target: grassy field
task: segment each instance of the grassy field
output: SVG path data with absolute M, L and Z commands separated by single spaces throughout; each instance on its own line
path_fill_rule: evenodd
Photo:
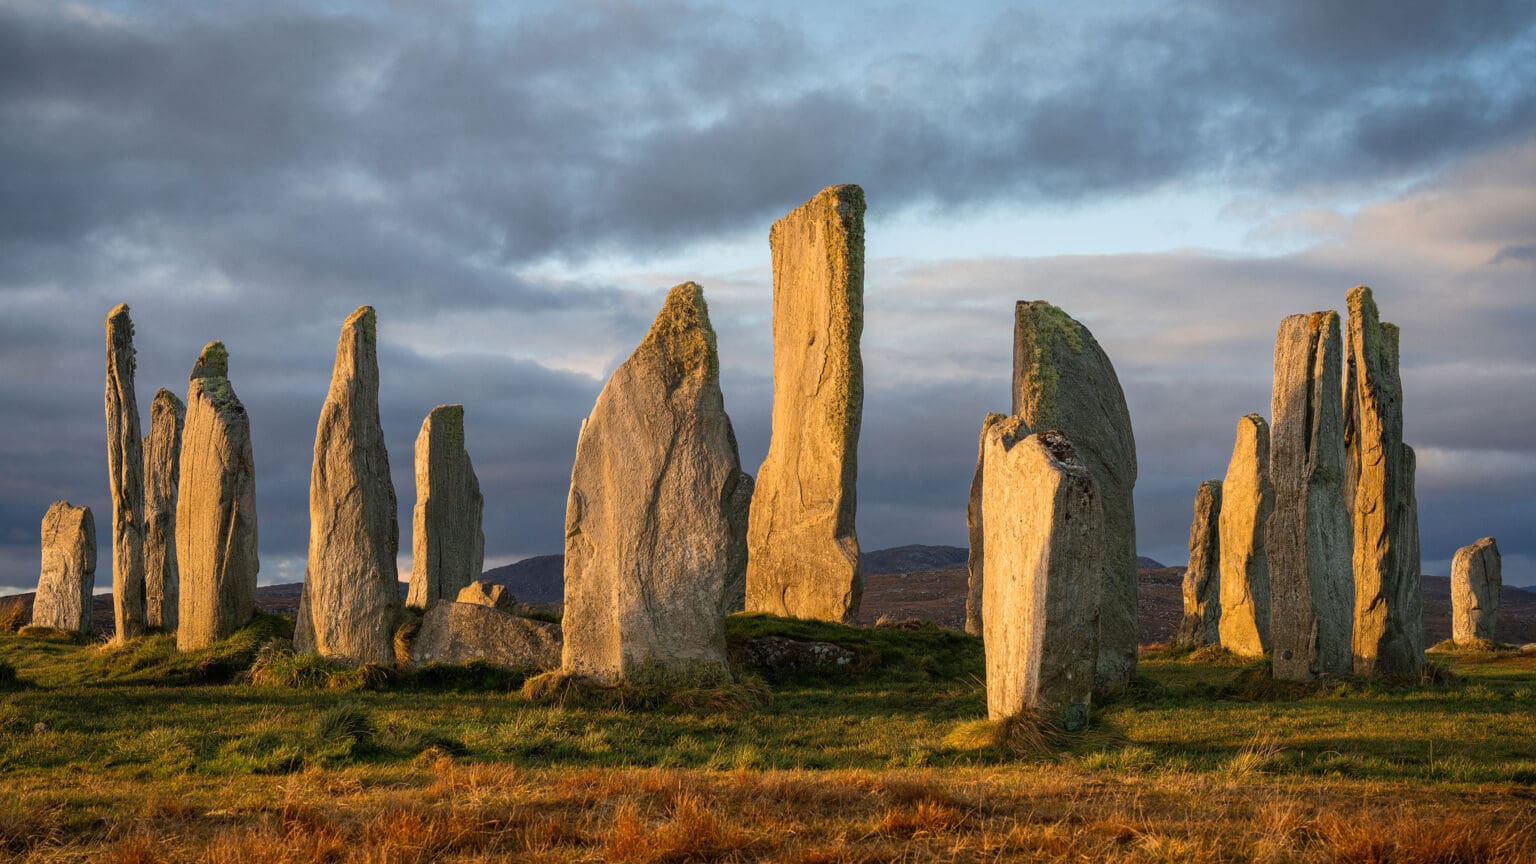
M 1147 656 L 1131 692 L 1096 708 L 1090 730 L 1072 736 L 1025 724 L 985 723 L 981 645 L 972 637 L 935 628 L 871 630 L 736 615 L 729 623 L 732 642 L 771 633 L 832 641 L 857 651 L 856 667 L 838 681 L 768 680 L 748 674 L 726 687 L 526 688 L 520 676 L 483 668 L 333 670 L 278 651 L 287 622 L 267 617 L 214 649 L 181 656 L 164 634 L 113 647 L 0 634 L 0 860 L 211 861 L 996 861 L 1536 862 L 1536 654 L 1436 654 L 1430 683 L 1339 681 L 1304 687 L 1278 686 L 1257 666 L 1216 653 Z M 311 685 L 257 686 L 252 678 Z

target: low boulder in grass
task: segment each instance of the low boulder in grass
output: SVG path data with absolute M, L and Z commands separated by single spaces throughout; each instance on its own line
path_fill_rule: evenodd
M 430 663 L 464 664 L 476 660 L 505 668 L 550 670 L 560 667 L 562 642 L 560 625 L 514 616 L 490 606 L 476 603 L 454 602 L 434 604 L 425 614 L 410 649 L 410 660 L 415 665 Z
M 456 602 L 487 606 L 509 614 L 515 614 L 517 602 L 516 597 L 504 586 L 496 583 L 480 580 L 471 582 L 456 595 Z
M 763 635 L 746 640 L 740 646 L 736 659 L 740 665 L 758 672 L 770 680 L 805 676 L 835 678 L 849 677 L 854 673 L 858 658 L 856 651 L 828 642 L 800 640 L 771 635 Z

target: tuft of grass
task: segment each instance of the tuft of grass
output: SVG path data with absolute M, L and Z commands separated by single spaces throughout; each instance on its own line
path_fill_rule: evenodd
M 19 628 L 16 632 L 21 637 L 40 641 L 70 644 L 86 644 L 92 641 L 92 635 L 75 631 L 38 625 L 28 625 Z
M 1067 740 L 1066 734 L 1037 712 L 1027 711 L 1000 721 L 983 719 L 963 722 L 954 727 L 941 743 L 948 749 L 1012 760 L 1035 760 L 1052 758 L 1062 751 Z
M 314 653 L 298 653 L 276 644 L 267 644 L 260 649 L 247 673 L 248 682 L 256 686 L 294 688 L 322 688 L 327 687 L 336 668 L 324 658 Z
M 398 611 L 397 623 L 393 633 L 393 653 L 396 667 L 404 668 L 411 665 L 410 647 L 420 629 L 424 614 L 423 610 L 411 607 L 404 607 Z
M 29 623 L 31 616 L 30 604 L 23 597 L 17 596 L 0 598 L 0 632 L 16 632 Z

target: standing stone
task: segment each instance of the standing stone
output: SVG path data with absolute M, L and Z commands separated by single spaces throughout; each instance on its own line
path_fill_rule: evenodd
M 1401 576 L 1397 584 L 1397 602 L 1409 637 L 1417 647 L 1417 656 L 1422 657 L 1426 641 L 1423 625 L 1422 567 L 1416 492 L 1416 453 L 1410 445 L 1404 444 L 1400 448 L 1400 492 L 1395 517 L 1396 529 L 1400 547 L 1399 564 Z
M 971 483 L 967 508 L 968 550 L 967 568 L 968 580 L 965 615 L 965 631 L 974 635 L 981 635 L 983 630 L 984 542 L 984 527 L 982 517 L 984 470 L 984 458 L 989 429 L 1007 418 L 1007 414 L 989 413 L 984 418 L 979 437 L 976 466 Z
M 1099 655 L 1096 640 L 1105 540 L 1100 500 L 1091 472 L 1063 434 L 1052 431 L 1031 435 L 1023 419 L 1013 416 L 991 426 L 986 435 L 983 490 L 985 571 L 983 617 L 988 717 L 998 721 L 1030 708 L 1070 731 L 1087 723 Z
M 388 663 L 394 661 L 393 630 L 401 603 L 397 578 L 398 527 L 397 506 L 379 413 L 379 378 L 375 310 L 363 305 L 348 317 L 341 328 L 330 387 L 318 420 L 310 486 L 310 534 L 305 580 L 295 627 L 294 648 L 342 661 Z
M 1219 526 L 1223 504 L 1222 480 L 1208 480 L 1200 483 L 1196 494 L 1189 541 L 1189 562 L 1183 578 L 1182 588 L 1184 616 L 1175 641 L 1176 645 L 1190 648 L 1220 643 L 1219 627 L 1222 610 L 1220 603 L 1220 535 Z
M 91 631 L 91 612 L 96 562 L 96 533 L 92 511 L 86 506 L 77 507 L 62 499 L 50 505 L 41 523 L 41 571 L 32 609 L 31 625 L 87 633 Z
M 1330 311 L 1289 316 L 1280 323 L 1275 351 L 1270 472 L 1276 504 L 1265 529 L 1271 587 L 1271 636 L 1274 677 L 1284 680 L 1309 680 L 1320 675 L 1344 675 L 1352 671 L 1351 638 L 1352 583 L 1350 565 L 1350 513 L 1343 496 L 1345 461 L 1342 402 L 1342 353 L 1338 314 Z
M 1135 443 L 1130 417 L 1113 365 L 1087 328 L 1058 308 L 1044 301 L 1020 301 L 1016 307 L 1013 379 L 1013 411 L 1033 429 L 1061 431 L 1092 474 L 1101 499 L 1105 539 L 1098 641 L 1096 692 L 1111 693 L 1127 684 L 1135 672 L 1138 648 L 1136 539 L 1133 491 L 1137 475 Z
M 178 613 L 179 573 L 177 561 L 175 520 L 179 479 L 180 456 L 185 416 L 184 404 L 171 392 L 163 388 L 156 393 L 151 406 L 150 434 L 145 438 L 145 530 L 144 553 L 146 584 L 146 618 L 148 626 L 173 630 L 177 627 Z
M 1265 526 L 1274 508 L 1274 494 L 1269 480 L 1270 432 L 1267 422 L 1259 414 L 1249 414 L 1238 421 L 1233 451 L 1224 481 L 1220 519 L 1220 642 L 1224 649 L 1244 657 L 1260 657 L 1270 648 L 1270 571 L 1265 542 Z
M 483 566 L 484 535 L 482 528 L 483 498 L 464 440 L 463 405 L 447 405 L 435 407 L 424 420 L 415 444 L 416 503 L 413 513 L 413 565 L 407 604 L 421 609 L 438 600 L 453 600 L 464 587 L 480 577 Z
M 1354 398 L 1345 408 L 1349 474 L 1353 479 L 1353 663 L 1355 674 L 1368 675 L 1378 672 L 1416 676 L 1422 669 L 1424 644 L 1422 610 L 1416 617 L 1409 608 L 1420 593 L 1420 580 L 1405 531 L 1417 532 L 1416 525 L 1408 526 L 1409 483 L 1404 477 L 1402 394 L 1398 358 L 1399 329 L 1381 322 L 1370 288 L 1360 285 L 1348 292 L 1348 391 Z
M 770 234 L 774 279 L 774 394 L 770 448 L 758 475 L 750 513 L 746 608 L 750 611 L 851 623 L 856 620 L 862 589 L 859 546 L 855 530 L 857 451 L 863 399 L 862 365 L 859 344 L 863 321 L 864 193 L 857 185 L 830 186 L 774 224 Z
M 177 647 L 183 651 L 202 648 L 228 636 L 249 622 L 254 612 L 259 569 L 255 474 L 249 419 L 228 378 L 228 355 L 223 343 L 215 341 L 205 346 L 191 373 L 182 437 L 174 523 L 178 576 Z
M 1502 586 L 1501 556 L 1493 537 L 1486 537 L 1457 551 L 1453 560 L 1451 576 L 1452 620 L 1452 637 L 1455 644 L 1463 645 L 1494 641 Z
M 113 508 L 112 537 L 113 593 L 116 640 L 121 641 L 141 635 L 146 625 L 144 558 L 144 474 L 142 444 L 134 384 L 136 361 L 133 339 L 133 327 L 127 304 L 118 304 L 105 319 L 106 372 L 105 403 L 109 484 Z
M 579 435 L 566 514 L 563 669 L 609 682 L 660 673 L 728 677 L 724 631 L 724 597 L 730 576 L 745 553 L 745 527 L 732 505 L 738 485 L 744 482 L 735 438 L 720 389 L 715 337 L 701 288 L 692 282 L 673 287 L 647 336 L 607 382 Z

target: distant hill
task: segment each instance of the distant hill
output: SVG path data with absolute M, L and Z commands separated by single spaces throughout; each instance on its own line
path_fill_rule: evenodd
M 968 549 L 941 545 L 909 545 L 865 552 L 861 556 L 862 571 L 866 575 L 914 572 L 956 566 L 963 566 L 967 563 Z
M 1136 560 L 1138 569 L 1150 569 L 1155 570 L 1166 569 L 1167 565 L 1145 556 L 1138 556 Z
M 539 603 L 559 603 L 563 601 L 563 555 L 542 555 L 521 560 L 511 564 L 485 571 L 482 575 L 483 580 L 497 583 L 506 587 L 519 601 Z

